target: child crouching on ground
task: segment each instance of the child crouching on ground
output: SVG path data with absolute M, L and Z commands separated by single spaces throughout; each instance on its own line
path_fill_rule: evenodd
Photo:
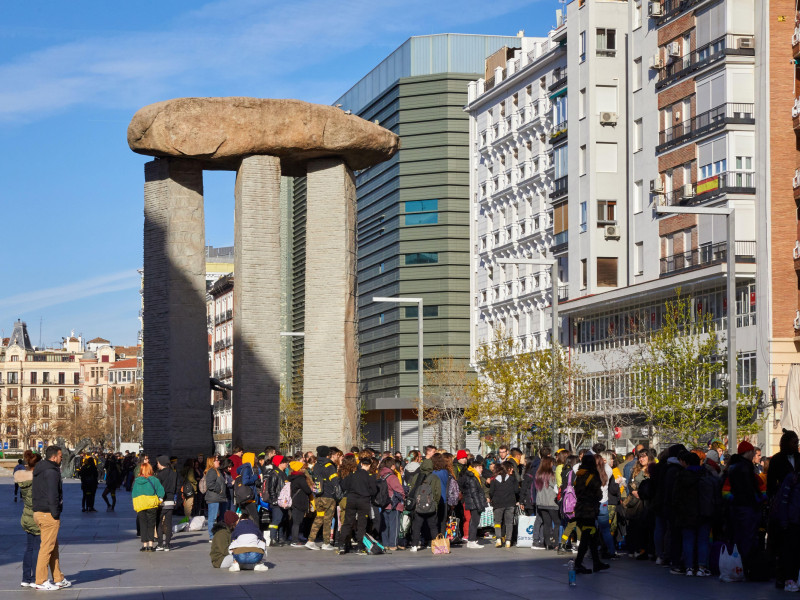
M 252 521 L 247 513 L 243 513 L 232 532 L 232 540 L 228 548 L 235 561 L 230 565 L 229 570 L 234 572 L 243 569 L 248 570 L 265 571 L 269 568 L 263 562 L 266 556 L 266 544 L 262 530 Z

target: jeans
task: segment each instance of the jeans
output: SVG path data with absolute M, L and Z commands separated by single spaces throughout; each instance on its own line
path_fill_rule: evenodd
M 220 512 L 220 507 L 222 503 L 212 502 L 208 504 L 208 521 L 207 525 L 209 537 L 210 540 L 214 537 L 211 532 L 212 528 L 215 523 Z
M 511 543 L 514 521 L 515 506 L 508 507 L 494 508 L 494 522 L 495 536 L 498 541 L 504 538 L 506 542 Z
M 557 545 L 557 540 L 556 535 L 560 522 L 557 508 L 547 508 L 537 507 L 537 511 L 538 517 L 543 521 L 543 540 L 547 548 L 555 548 Z
M 291 510 L 292 522 L 292 542 L 296 544 L 302 543 L 300 539 L 300 530 L 304 520 L 306 512 L 293 506 Z
M 253 566 L 257 564 L 263 560 L 263 554 L 258 552 L 245 552 L 237 554 L 233 554 L 234 560 L 242 567 L 249 566 Z
M 23 557 L 22 568 L 23 573 L 22 577 L 22 581 L 26 583 L 35 583 L 35 574 L 36 562 L 39 552 L 41 538 L 40 535 L 36 535 L 26 532 L 26 545 Z
M 397 546 L 398 530 L 398 525 L 400 514 L 397 510 L 384 510 L 382 513 L 382 524 L 381 533 L 382 543 L 385 547 L 394 548 Z
M 597 521 L 603 542 L 606 547 L 607 552 L 611 555 L 615 554 L 615 548 L 610 526 L 608 504 L 601 504 Z
M 665 542 L 668 531 L 668 522 L 666 517 L 657 514 L 655 518 L 654 539 L 655 555 L 662 560 L 668 558 L 668 543 Z
M 158 517 L 158 523 L 157 532 L 159 545 L 169 547 L 170 545 L 172 534 L 172 522 L 173 508 L 169 508 L 161 507 L 159 516 Z
M 270 537 L 272 542 L 276 542 L 285 538 L 285 535 L 280 535 L 282 527 L 282 521 L 284 517 L 284 509 L 282 508 L 276 502 L 271 504 L 271 522 L 269 526 Z
M 683 558 L 685 569 L 694 569 L 696 564 L 699 567 L 708 567 L 709 549 L 709 541 L 710 525 L 707 521 L 694 528 L 683 528 L 682 533 Z M 697 547 L 697 553 L 695 557 L 695 543 Z

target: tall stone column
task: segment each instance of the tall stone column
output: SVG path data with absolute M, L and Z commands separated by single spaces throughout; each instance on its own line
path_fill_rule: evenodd
M 143 314 L 143 412 L 144 450 L 152 456 L 163 454 L 187 458 L 201 452 L 207 454 L 213 450 L 208 364 L 205 289 L 205 243 L 202 169 L 198 163 L 186 160 L 157 158 L 145 165 L 145 194 Z
M 245 450 L 260 452 L 266 444 L 279 445 L 281 344 L 280 340 L 281 278 L 280 231 L 280 160 L 274 156 L 259 155 L 244 158 L 237 172 L 235 192 L 234 309 L 234 353 L 232 414 L 233 418 L 233 444 L 242 446 Z
M 356 338 L 356 188 L 352 172 L 341 159 L 319 159 L 308 162 L 307 178 L 305 333 L 303 416 L 303 450 L 311 450 L 322 444 L 347 448 L 356 441 L 359 416 L 357 406 L 358 393 L 357 374 L 358 360 Z

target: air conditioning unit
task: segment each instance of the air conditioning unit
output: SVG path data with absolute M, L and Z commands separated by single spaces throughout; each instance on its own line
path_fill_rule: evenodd
M 684 183 L 682 193 L 683 191 L 682 197 L 685 198 L 693 198 L 695 195 L 695 191 L 693 186 L 690 182 L 689 184 L 685 184 Z
M 651 17 L 661 17 L 663 14 L 663 8 L 660 2 L 656 1 L 652 1 L 648 3 L 648 15 Z
M 611 112 L 600 112 L 600 125 L 616 125 L 618 118 L 617 113 Z
M 666 48 L 667 48 L 667 52 L 670 57 L 681 57 L 681 46 L 679 42 L 675 41 L 669 43 Z
M 799 168 L 795 170 L 795 173 L 793 179 L 793 188 L 796 188 L 800 187 L 800 168 Z
M 754 49 L 754 37 L 742 37 L 737 40 L 737 49 Z
M 793 258 L 796 260 L 800 259 L 800 241 L 796 241 L 795 248 L 794 246 L 793 253 Z
M 619 227 L 615 225 L 607 225 L 604 229 L 605 239 L 607 240 L 612 239 L 616 240 L 620 239 Z
M 663 60 L 658 53 L 650 57 L 649 62 L 649 68 L 655 70 L 663 68 L 664 64 Z
M 650 180 L 650 193 L 659 193 L 663 192 L 663 183 L 660 177 L 655 179 Z
M 800 330 L 800 310 L 796 310 L 796 315 L 794 319 L 794 329 L 796 330 Z

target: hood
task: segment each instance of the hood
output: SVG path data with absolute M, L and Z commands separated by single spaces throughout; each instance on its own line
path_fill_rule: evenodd
M 19 485 L 28 483 L 32 483 L 33 475 L 33 471 L 29 471 L 26 469 L 14 472 L 13 477 L 15 483 Z
M 60 467 L 50 460 L 46 459 L 38 462 L 34 468 L 33 475 L 35 476 L 44 471 L 44 470 L 53 469 L 60 471 Z
M 224 522 L 220 521 L 221 522 L 216 522 L 212 527 L 211 531 L 212 535 L 221 530 L 229 530 L 229 528 Z
M 433 464 L 431 459 L 424 459 L 421 464 L 420 468 L 422 473 L 427 474 L 429 474 L 433 472 Z
M 384 467 L 380 469 L 379 474 L 380 477 L 383 477 L 387 475 L 393 474 L 394 472 L 393 470 L 387 467 Z
M 255 466 L 255 453 L 252 452 L 248 452 L 243 454 L 242 458 L 242 462 L 243 464 L 248 463 L 252 466 Z
M 409 472 L 410 473 L 414 473 L 420 469 L 420 463 L 415 462 L 411 462 L 406 465 L 405 470 Z

